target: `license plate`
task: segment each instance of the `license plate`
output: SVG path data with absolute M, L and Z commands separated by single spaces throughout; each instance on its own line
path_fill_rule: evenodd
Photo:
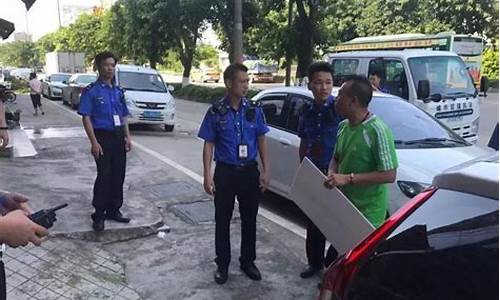
M 160 112 L 154 111 L 144 111 L 144 117 L 151 118 L 157 118 L 161 117 Z

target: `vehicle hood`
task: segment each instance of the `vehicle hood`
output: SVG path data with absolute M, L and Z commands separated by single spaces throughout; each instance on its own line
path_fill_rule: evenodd
M 67 86 L 67 85 L 61 82 L 53 81 L 49 83 L 51 84 L 50 85 L 54 87 L 62 88 Z
M 133 101 L 137 101 L 151 103 L 166 103 L 172 100 L 173 98 L 170 93 L 166 92 L 158 92 L 138 91 L 126 90 L 125 93 L 125 98 Z
M 495 153 L 490 149 L 484 149 L 474 145 L 470 146 L 460 147 L 438 148 L 414 149 L 396 149 L 399 163 L 397 180 L 405 180 L 429 184 L 431 184 L 434 176 L 450 168 L 484 155 Z

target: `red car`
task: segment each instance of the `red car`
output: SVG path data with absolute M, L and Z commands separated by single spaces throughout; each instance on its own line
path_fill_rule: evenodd
M 340 257 L 328 268 L 321 283 L 320 300 L 418 300 L 499 299 L 498 196 L 499 190 L 498 153 L 493 157 L 478 160 L 453 168 L 434 178 L 433 186 L 415 197 L 393 215 L 352 250 Z

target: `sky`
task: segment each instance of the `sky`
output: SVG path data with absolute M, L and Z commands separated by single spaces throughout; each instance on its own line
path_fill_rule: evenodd
M 26 22 L 26 9 L 24 3 L 20 0 L 0 0 L 0 18 L 1 18 L 14 23 L 16 28 L 15 32 L 27 32 L 28 29 L 34 40 L 36 40 L 45 34 L 58 30 L 59 21 L 58 20 L 57 0 L 37 0 L 30 9 L 28 13 L 28 22 Z M 59 0 L 60 6 L 71 5 L 87 5 L 92 6 L 101 4 L 101 0 Z M 10 38 L 5 41 L 13 41 L 13 33 Z

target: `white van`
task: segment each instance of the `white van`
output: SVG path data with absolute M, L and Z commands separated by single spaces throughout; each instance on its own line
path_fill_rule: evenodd
M 325 55 L 324 59 L 332 65 L 334 72 L 334 85 L 339 86 L 345 76 L 357 74 L 367 76 L 375 71 L 382 77 L 381 83 L 385 90 L 394 95 L 398 96 L 419 107 L 442 122 L 458 134 L 470 142 L 476 142 L 478 138 L 479 118 L 480 114 L 479 109 L 478 94 L 462 59 L 455 53 L 443 51 L 415 50 L 404 50 L 400 51 L 360 51 L 331 54 Z
M 161 76 L 156 70 L 135 65 L 122 65 L 118 64 L 116 67 L 116 72 L 115 76 L 117 85 L 125 90 L 125 100 L 130 113 L 128 120 L 130 124 L 138 124 L 163 125 L 165 130 L 170 132 L 174 130 L 175 124 L 175 101 L 170 92 L 174 89 L 170 86 L 166 86 Z

